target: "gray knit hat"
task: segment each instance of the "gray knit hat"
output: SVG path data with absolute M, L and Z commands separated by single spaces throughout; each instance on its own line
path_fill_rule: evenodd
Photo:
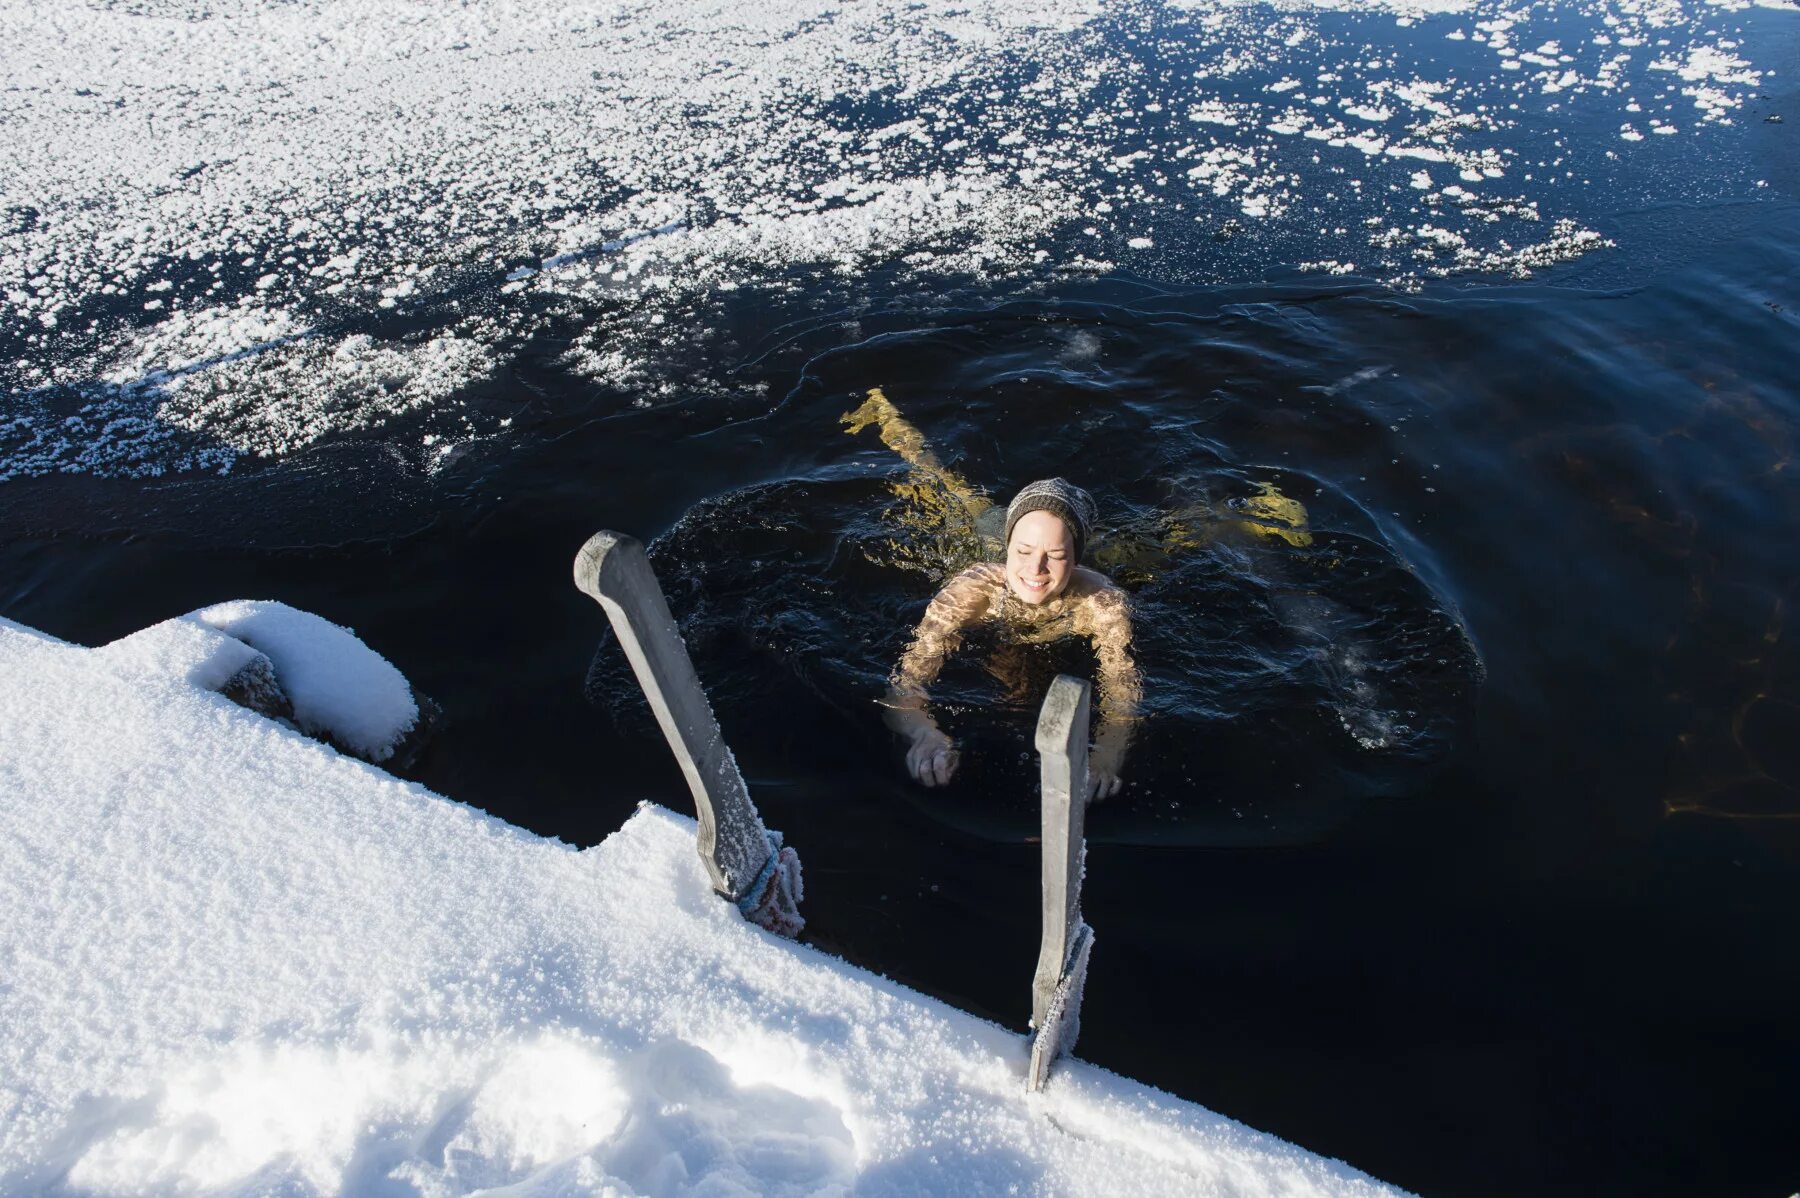
M 1097 511 L 1093 499 L 1087 491 L 1060 478 L 1034 481 L 1024 487 L 1011 502 L 1006 511 L 1005 540 L 1009 543 L 1016 524 L 1026 514 L 1033 511 L 1046 511 L 1060 518 L 1069 530 L 1074 542 L 1074 560 L 1079 564 L 1092 533 Z

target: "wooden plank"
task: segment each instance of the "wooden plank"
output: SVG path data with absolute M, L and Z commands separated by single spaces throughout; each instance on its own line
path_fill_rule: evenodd
M 591 537 L 575 558 L 574 577 L 577 587 L 597 601 L 605 611 L 694 797 L 699 825 L 698 848 L 715 891 L 735 902 L 745 897 L 771 855 L 770 842 L 735 761 L 729 752 L 641 542 L 627 535 L 604 530 Z
M 1060 675 L 1052 682 L 1042 708 L 1036 732 L 1036 745 L 1041 761 L 1042 931 L 1039 958 L 1033 984 L 1032 1026 L 1042 1029 L 1050 1006 L 1070 964 L 1073 935 L 1080 924 L 1080 889 L 1084 858 L 1084 813 L 1087 795 L 1087 766 L 1091 685 L 1072 676 Z
M 1033 1037 L 1027 1087 L 1029 1092 L 1040 1092 L 1046 1084 L 1051 1067 L 1057 1059 L 1073 1050 L 1080 1031 L 1080 1009 L 1093 939 L 1092 929 L 1084 922 L 1077 926 L 1069 964 Z

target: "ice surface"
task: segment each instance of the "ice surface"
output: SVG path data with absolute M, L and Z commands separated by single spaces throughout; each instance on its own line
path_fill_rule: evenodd
M 1043 1095 L 1024 1095 L 1025 1038 L 749 926 L 709 891 L 689 820 L 646 805 L 602 845 L 583 851 L 529 834 L 338 753 L 203 689 L 233 672 L 252 650 L 201 622 L 183 618 L 90 651 L 0 620 L 0 1030 L 0 1192 L 450 1195 L 509 1185 L 516 1194 L 1372 1194 L 1393 1192 L 1352 1170 L 1078 1061 L 1063 1062 Z M 250 608 L 229 621 L 235 629 L 292 623 L 278 609 Z M 280 651 L 313 638 L 266 637 Z
M 1748 160 L 1716 152 L 1771 69 L 1743 29 L 1749 0 L 1599 0 L 1521 8 L 1499 0 L 1171 1 L 1106 10 L 1094 0 L 884 0 L 743 6 L 676 0 L 645 6 L 472 1 L 441 12 L 394 0 L 53 5 L 0 0 L 0 67 L 9 82 L 0 141 L 0 479 L 65 471 L 140 476 L 285 455 L 334 435 L 404 427 L 425 469 L 506 426 L 506 408 L 470 399 L 540 332 L 577 329 L 566 365 L 645 404 L 732 390 L 729 370 L 697 371 L 691 349 L 716 333 L 718 298 L 760 287 L 772 294 L 895 268 L 923 286 L 983 279 L 1025 288 L 1114 268 L 1176 280 L 1215 280 L 1221 241 L 1265 247 L 1253 270 L 1303 264 L 1410 284 L 1459 271 L 1522 275 L 1606 244 L 1589 229 L 1592 206 L 1639 159 L 1633 203 L 1760 199 Z M 1466 201 L 1407 186 L 1415 157 L 1448 165 L 1432 177 L 1480 185 Z M 1663 169 L 1678 139 L 1694 140 L 1691 173 Z M 1636 111 L 1660 138 L 1613 133 Z M 1764 0 L 1764 20 L 1786 20 L 1795 7 Z M 1419 234 L 1452 225 L 1457 245 Z

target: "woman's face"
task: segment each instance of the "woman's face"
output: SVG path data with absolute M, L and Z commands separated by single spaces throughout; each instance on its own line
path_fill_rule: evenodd
M 1046 511 L 1030 511 L 1018 520 L 1007 546 L 1006 579 L 1009 590 L 1023 602 L 1033 605 L 1043 604 L 1061 593 L 1069 585 L 1074 567 L 1074 544 L 1068 528 L 1058 516 Z

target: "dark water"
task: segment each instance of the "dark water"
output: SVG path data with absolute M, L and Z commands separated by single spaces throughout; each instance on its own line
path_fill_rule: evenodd
M 1800 591 L 1794 350 L 1800 322 L 1800 212 L 1765 204 L 1754 211 L 1678 211 L 1617 218 L 1694 230 L 1663 269 L 1618 289 L 1579 265 L 1536 284 L 1401 294 L 1357 283 L 1175 291 L 1119 279 L 1026 300 L 879 295 L 849 311 L 750 309 L 732 314 L 733 367 L 751 399 L 626 409 L 561 373 L 553 344 L 490 383 L 493 402 L 527 396 L 519 435 L 473 446 L 432 477 L 380 442 L 339 443 L 257 471 L 150 483 L 49 477 L 6 485 L 0 614 L 90 644 L 225 597 L 276 597 L 352 626 L 446 708 L 448 724 L 415 773 L 438 791 L 584 846 L 613 831 L 642 797 L 687 807 L 595 608 L 568 579 L 574 550 L 600 526 L 646 537 L 752 793 L 805 857 L 810 940 L 846 958 L 1022 1030 L 1037 933 L 1028 699 L 1008 710 L 975 667 L 946 679 L 947 722 L 971 742 L 968 771 L 943 794 L 910 787 L 872 701 L 933 584 L 880 558 L 894 457 L 835 420 L 879 384 L 961 471 L 1000 494 L 1057 472 L 1093 487 L 1110 525 L 1146 524 L 1198 497 L 1223 512 L 1267 482 L 1308 506 L 1315 542 L 1304 548 L 1222 527 L 1204 546 L 1123 573 L 1137 604 L 1148 713 L 1122 799 L 1092 812 L 1086 914 L 1098 933 L 1079 1055 L 1428 1194 L 1788 1194 L 1799 1184 L 1800 658 L 1788 621 Z M 1086 664 L 1067 652 L 1036 661 L 1036 678 Z

